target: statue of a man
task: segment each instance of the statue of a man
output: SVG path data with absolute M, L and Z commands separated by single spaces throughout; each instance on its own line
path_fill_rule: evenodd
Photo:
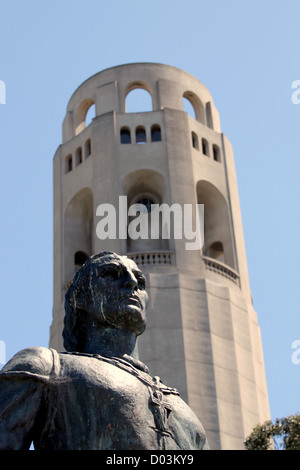
M 5 365 L 0 374 L 0 449 L 28 449 L 33 441 L 36 450 L 90 450 L 197 450 L 208 448 L 204 430 L 196 415 L 182 400 L 176 390 L 164 385 L 158 377 L 151 378 L 147 367 L 138 360 L 137 337 L 145 330 L 148 295 L 145 289 L 145 277 L 135 263 L 127 257 L 108 252 L 103 252 L 90 258 L 77 272 L 65 298 L 64 346 L 67 352 L 59 353 L 52 349 L 36 347 L 26 349 L 18 353 Z

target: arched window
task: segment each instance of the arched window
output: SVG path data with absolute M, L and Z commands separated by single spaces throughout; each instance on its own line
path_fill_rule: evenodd
M 129 87 L 129 91 L 126 97 L 126 101 L 125 108 L 127 113 L 133 113 L 146 112 L 153 111 L 152 98 L 150 92 L 146 90 L 146 85 L 138 84 L 134 84 Z
M 207 255 L 212 258 L 215 259 L 220 260 L 218 261 L 224 262 L 224 250 L 223 245 L 220 241 L 216 241 L 209 246 L 207 250 Z
M 150 213 L 152 209 L 151 205 L 155 204 L 154 200 L 148 197 L 143 197 L 139 199 L 134 203 L 137 204 L 141 204 L 145 206 L 147 210 L 148 213 Z
M 120 140 L 121 144 L 130 144 L 131 142 L 131 136 L 130 129 L 126 128 L 122 128 L 120 132 Z
M 207 181 L 202 180 L 197 183 L 197 204 L 204 204 L 204 244 L 203 253 L 207 256 L 218 260 L 235 269 L 234 246 L 230 220 L 228 203 L 225 198 L 217 188 Z
M 81 252 L 90 256 L 93 252 L 93 206 L 93 198 L 92 191 L 88 188 L 82 188 L 72 199 L 69 203 L 66 209 L 64 219 L 64 228 L 63 232 L 64 240 L 64 265 L 63 282 L 66 283 L 74 276 L 75 266 L 76 263 L 81 264 L 85 256 L 78 254 L 75 260 L 75 254 Z
M 161 205 L 165 193 L 166 187 L 165 179 L 162 174 L 156 171 L 145 169 L 140 169 L 126 175 L 122 181 L 123 191 L 128 199 L 127 237 L 126 248 L 127 252 L 136 253 L 143 253 L 160 251 L 169 249 L 169 239 L 161 237 L 159 231 L 162 227 L 160 214 L 155 218 L 156 213 L 152 204 Z M 143 233 L 148 233 L 147 238 L 133 238 L 131 230 L 134 226 L 138 231 L 143 230 Z M 146 206 L 146 210 L 141 211 L 141 217 L 135 210 L 140 203 Z M 144 232 L 145 227 L 144 222 L 148 225 L 146 232 Z M 154 216 L 154 226 L 152 223 Z M 157 225 L 157 219 L 159 222 Z
M 146 132 L 144 127 L 140 126 L 136 128 L 136 143 L 141 144 L 146 143 Z
M 6 85 L 4 81 L 2 80 L 0 80 L 0 104 L 6 104 Z
M 194 119 L 196 119 L 195 109 L 190 101 L 190 100 L 185 97 L 183 97 L 183 106 L 184 110 L 188 115 Z
M 157 142 L 161 141 L 161 129 L 159 125 L 153 125 L 151 128 L 151 141 L 153 142 Z
M 202 141 L 202 153 L 207 156 L 209 156 L 209 146 L 207 140 L 203 138 Z
M 88 258 L 88 256 L 85 252 L 81 251 L 77 251 L 74 256 L 74 260 L 75 270 L 77 271 L 85 262 Z
M 198 150 L 199 150 L 199 146 L 198 137 L 196 133 L 194 132 L 193 131 L 191 135 L 192 139 L 192 147 Z
M 183 94 L 183 105 L 184 111 L 185 111 L 192 117 L 203 124 L 205 124 L 205 114 L 204 107 L 201 101 L 195 93 L 188 91 Z
M 130 200 L 130 203 L 128 213 L 128 225 L 127 248 L 128 252 L 136 252 L 159 251 L 169 244 L 167 240 L 162 240 L 161 216 L 153 214 L 154 210 L 159 205 L 159 201 L 155 195 L 150 193 L 144 193 Z
M 74 118 L 75 126 L 75 135 L 77 135 L 89 124 L 94 116 L 95 116 L 95 107 L 94 102 L 92 99 L 88 98 L 81 102 L 81 103 L 76 110 Z
M 91 154 L 91 141 L 89 138 L 85 143 L 85 158 L 88 158 Z
M 82 162 L 82 148 L 80 147 L 78 147 L 76 151 L 75 157 L 76 165 L 77 166 L 81 164 Z
M 220 151 L 219 147 L 218 146 L 214 144 L 213 147 L 213 159 L 216 161 L 221 162 Z
M 72 155 L 70 153 L 66 158 L 65 163 L 66 161 L 65 172 L 66 173 L 67 173 L 71 171 L 72 171 L 73 167 L 72 159 Z

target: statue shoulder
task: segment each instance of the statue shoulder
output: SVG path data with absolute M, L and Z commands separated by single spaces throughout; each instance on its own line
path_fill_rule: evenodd
M 29 372 L 34 374 L 45 375 L 49 375 L 53 369 L 56 354 L 58 356 L 57 352 L 51 349 L 44 347 L 30 347 L 20 351 L 13 356 L 1 370 L 1 374 L 11 372 Z

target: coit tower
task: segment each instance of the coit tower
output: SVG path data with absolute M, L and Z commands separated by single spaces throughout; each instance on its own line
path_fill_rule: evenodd
M 243 449 L 243 441 L 255 425 L 269 419 L 269 406 L 260 331 L 251 299 L 238 191 L 232 146 L 221 130 L 219 115 L 209 91 L 198 79 L 175 67 L 151 63 L 137 63 L 112 67 L 96 74 L 80 85 L 69 100 L 63 124 L 62 141 L 54 155 L 54 285 L 53 318 L 50 334 L 50 347 L 63 351 L 62 336 L 65 292 L 76 271 L 90 255 L 103 251 L 112 251 L 132 258 L 145 274 L 150 298 L 146 331 L 139 339 L 140 359 L 149 367 L 151 374 L 159 376 L 165 384 L 177 389 L 203 423 L 211 449 Z M 151 225 L 151 204 L 165 205 L 170 208 L 204 207 L 204 244 L 194 247 L 183 230 L 181 236 L 165 236 L 137 238 L 128 236 L 119 226 L 124 213 L 120 214 L 120 200 L 126 201 L 128 208 L 137 203 L 145 205 Z M 107 238 L 98 233 L 105 207 L 114 207 L 116 212 L 116 236 L 111 236 L 114 227 L 107 228 Z M 137 112 L 129 112 L 127 104 L 137 90 L 143 90 L 149 98 L 150 108 Z M 126 213 L 127 229 L 135 217 Z M 94 119 L 87 121 L 90 109 L 94 109 Z M 187 113 L 184 103 L 188 103 L 194 114 Z

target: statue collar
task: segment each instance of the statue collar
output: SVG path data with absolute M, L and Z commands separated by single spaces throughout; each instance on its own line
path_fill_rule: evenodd
M 111 364 L 122 369 L 135 376 L 145 384 L 152 388 L 157 389 L 161 392 L 165 394 L 170 394 L 179 395 L 178 391 L 175 389 L 167 386 L 162 383 L 159 377 L 156 376 L 152 378 L 146 365 L 130 356 L 125 354 L 122 358 L 116 357 L 108 357 L 97 354 L 93 354 L 76 352 L 64 352 L 60 354 L 73 355 L 84 356 L 94 358 Z

